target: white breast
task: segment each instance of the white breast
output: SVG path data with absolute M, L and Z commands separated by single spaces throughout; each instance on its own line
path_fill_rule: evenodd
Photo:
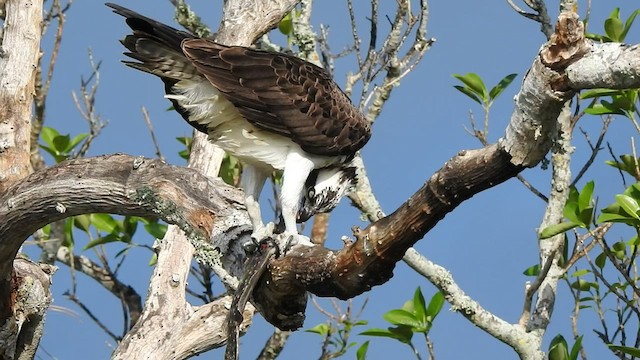
M 247 121 L 232 104 L 214 87 L 207 81 L 202 78 L 198 81 L 182 80 L 173 87 L 175 94 L 168 94 L 164 97 L 176 100 L 182 107 L 189 111 L 189 120 L 208 127 L 209 139 L 226 151 L 244 161 L 260 167 L 268 166 L 274 169 L 283 170 L 287 156 L 292 150 L 305 153 L 314 163 L 316 168 L 322 168 L 332 164 L 344 161 L 343 157 L 329 157 L 312 155 L 302 151 L 297 144 L 287 137 L 258 128 Z

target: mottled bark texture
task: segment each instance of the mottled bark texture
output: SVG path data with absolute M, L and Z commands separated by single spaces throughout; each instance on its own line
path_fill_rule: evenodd
M 42 0 L 8 0 L 3 3 L 2 16 L 4 20 L 0 50 L 0 193 L 30 173 L 30 137 L 31 109 L 34 90 L 35 71 L 38 60 L 42 21 Z M 42 320 L 49 301 L 49 290 L 48 281 L 41 286 L 29 279 L 48 276 L 38 266 L 33 266 L 29 274 L 24 271 L 27 267 L 14 268 L 14 258 L 16 251 L 9 251 L 0 263 L 0 358 L 33 358 L 41 333 Z M 25 288 L 43 290 L 32 294 Z M 39 305 L 35 305 L 35 301 L 42 301 Z

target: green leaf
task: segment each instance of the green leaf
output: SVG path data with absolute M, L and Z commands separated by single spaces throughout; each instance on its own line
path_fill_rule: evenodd
M 539 234 L 539 239 L 547 239 L 559 234 L 563 233 L 576 227 L 580 225 L 572 222 L 561 222 L 563 223 L 551 225 L 542 230 Z
M 624 26 L 622 22 L 619 18 L 609 18 L 605 20 L 604 26 L 606 35 L 612 40 L 616 42 L 622 42 L 623 40 L 622 35 L 624 30 Z
M 493 100 L 497 98 L 511 83 L 515 78 L 518 75 L 515 73 L 513 73 L 506 76 L 495 86 L 490 90 L 489 96 L 490 100 Z
M 537 276 L 540 272 L 540 265 L 538 264 L 531 266 L 523 271 L 523 274 L 527 276 Z
M 585 275 L 589 273 L 591 273 L 591 271 L 587 269 L 580 269 L 582 270 L 578 270 L 571 275 L 573 277 L 577 277 Z
M 279 21 L 278 27 L 279 31 L 283 34 L 288 36 L 292 34 L 293 30 L 292 14 L 291 12 L 287 14 L 286 14 L 280 22 Z
M 41 139 L 51 148 L 55 148 L 54 143 L 53 141 L 55 137 L 60 135 L 58 131 L 55 129 L 50 127 L 44 126 L 41 131 Z
M 325 323 L 324 323 L 316 325 L 312 328 L 305 330 L 305 332 L 313 333 L 318 334 L 322 336 L 326 336 L 329 332 L 329 325 Z
M 579 226 L 583 227 L 588 228 L 591 223 L 593 219 L 593 208 L 589 207 L 580 211 L 579 216 L 580 221 Z
M 455 85 L 454 88 L 455 88 L 472 99 L 473 100 L 482 105 L 482 100 L 471 90 L 469 88 L 458 85 Z
M 413 337 L 413 332 L 411 328 L 407 326 L 399 326 L 397 327 L 389 328 L 389 330 L 393 335 L 394 333 L 395 338 L 400 341 L 407 344 L 411 343 L 412 335 Z
M 433 321 L 437 315 L 438 315 L 442 308 L 445 300 L 444 295 L 439 291 L 432 296 L 432 297 L 429 303 L 426 313 L 427 316 L 431 318 L 431 321 Z
M 582 335 L 578 337 L 575 342 L 571 349 L 570 355 L 569 356 L 570 360 L 577 360 L 579 355 L 579 352 L 582 347 L 581 342 L 582 344 L 583 337 Z
M 85 232 L 89 232 L 89 229 L 91 224 L 90 215 L 82 214 L 84 215 L 78 215 L 73 218 L 74 224 L 74 226 L 81 230 Z
M 41 144 L 37 145 L 42 149 L 44 150 L 52 156 L 55 156 L 59 154 L 53 149 L 47 146 Z
M 91 222 L 95 228 L 101 231 L 108 233 L 113 233 L 117 231 L 118 225 L 111 215 L 107 214 L 90 214 Z
M 580 97 L 582 99 L 586 99 L 600 97 L 611 96 L 618 95 L 622 93 L 620 90 L 604 89 L 590 89 L 592 90 L 588 90 L 581 92 Z
M 637 15 L 640 14 L 640 9 L 637 9 L 626 20 L 624 30 L 621 35 L 622 42 L 626 38 L 627 34 L 633 23 Z
M 634 357 L 640 357 L 640 349 L 632 347 L 621 346 L 613 345 L 609 344 L 608 346 L 611 350 L 618 351 L 624 354 L 630 355 Z
M 165 224 L 159 223 L 150 223 L 144 225 L 145 230 L 150 234 L 155 237 L 155 238 L 160 239 L 164 238 L 164 236 L 168 228 L 169 227 Z
M 108 234 L 108 235 L 100 237 L 89 242 L 83 249 L 83 250 L 87 250 L 99 245 L 102 245 L 108 243 L 120 241 L 120 237 L 114 234 Z
M 365 360 L 369 345 L 370 341 L 367 340 L 358 348 L 356 354 L 357 360 Z
M 376 328 L 372 328 L 364 331 L 359 334 L 362 335 L 369 336 L 384 337 L 393 338 L 397 338 L 396 335 L 389 330 L 388 329 Z
M 579 209 L 582 210 L 586 209 L 591 208 L 592 198 L 593 193 L 594 189 L 594 181 L 589 181 L 583 188 L 580 192 L 579 195 L 578 201 Z
M 176 137 L 176 141 L 177 140 L 184 145 L 185 145 L 186 149 L 181 151 L 178 153 L 183 159 L 188 160 L 189 158 L 190 153 L 191 149 L 191 145 L 193 141 L 193 137 Z
M 414 313 L 417 319 L 421 324 L 425 324 L 427 319 L 427 312 L 425 299 L 419 286 L 414 293 L 413 302 Z
M 85 133 L 83 133 L 74 137 L 69 143 L 68 148 L 67 146 L 66 152 L 68 152 L 72 150 L 83 140 L 89 135 Z
M 603 269 L 606 263 L 607 257 L 605 253 L 603 252 L 597 256 L 595 260 L 595 264 L 601 269 Z
M 64 233 L 64 238 L 62 244 L 62 246 L 69 248 L 72 252 L 74 244 L 73 227 L 73 222 L 72 218 L 68 218 L 65 220 Z
M 138 224 L 141 222 L 140 217 L 132 216 L 126 216 L 123 221 L 123 233 L 125 233 L 130 239 L 134 235 L 137 229 Z
M 412 328 L 417 328 L 423 325 L 421 321 L 412 313 L 408 311 L 401 309 L 395 309 L 389 311 L 383 315 L 383 318 L 393 325 L 404 325 L 408 326 Z
M 606 37 L 598 34 L 590 33 L 585 33 L 585 37 L 592 40 L 599 42 L 608 42 L 611 40 Z
M 628 214 L 634 218 L 640 220 L 640 216 L 638 214 L 639 209 L 640 211 L 640 206 L 636 200 L 629 196 L 624 194 L 619 194 L 615 196 L 617 204 Z
M 133 246 L 126 246 L 126 247 L 116 253 L 114 257 L 117 258 L 126 254 L 127 254 L 132 247 Z
M 597 223 L 610 222 L 619 222 L 626 223 L 633 226 L 640 226 L 640 221 L 634 218 L 625 211 L 616 203 L 615 203 L 607 207 L 602 210 L 602 214 L 597 218 Z
M 635 159 L 632 155 L 628 154 L 620 155 L 620 161 L 605 161 L 605 163 L 609 165 L 624 171 L 630 174 L 631 176 L 635 177 L 639 176 L 637 174 L 636 163 L 640 163 L 640 159 Z M 633 196 L 637 199 L 638 197 Z
M 60 153 L 66 153 L 70 142 L 70 137 L 67 133 L 67 135 L 62 135 L 56 136 L 53 140 L 54 149 Z
M 570 189 L 569 195 L 567 201 L 563 210 L 563 216 L 572 222 L 578 224 L 582 223 L 579 217 L 580 210 L 579 209 L 579 199 L 580 195 L 577 189 L 573 185 Z
M 568 346 L 565 339 L 561 335 L 557 335 L 551 342 L 548 353 L 548 360 L 569 360 Z
M 614 107 L 612 103 L 603 102 L 601 103 L 596 103 L 589 107 L 585 108 L 585 113 L 593 115 L 604 115 L 608 114 L 617 115 L 626 115 L 624 111 L 617 107 Z
M 597 286 L 595 283 L 587 281 L 583 279 L 579 279 L 574 282 L 571 285 L 572 288 L 575 289 L 582 291 L 589 291 L 592 287 L 596 288 Z
M 474 93 L 478 95 L 484 102 L 489 101 L 486 87 L 482 79 L 477 74 L 473 73 L 467 73 L 466 75 L 462 75 L 456 74 L 452 75 L 459 80 L 468 88 Z
M 148 264 L 150 266 L 154 266 L 157 262 L 157 253 L 154 252 L 152 255 Z

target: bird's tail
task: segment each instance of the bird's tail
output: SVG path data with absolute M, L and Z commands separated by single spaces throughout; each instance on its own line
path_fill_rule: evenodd
M 130 51 L 123 53 L 127 56 L 138 61 L 122 61 L 128 66 L 160 77 L 164 80 L 187 80 L 197 76 L 197 72 L 189 60 L 184 56 L 181 46 L 183 40 L 194 38 L 194 36 L 149 18 L 116 4 L 109 3 L 105 4 L 114 10 L 114 12 L 126 18 L 126 23 L 134 31 L 120 42 Z

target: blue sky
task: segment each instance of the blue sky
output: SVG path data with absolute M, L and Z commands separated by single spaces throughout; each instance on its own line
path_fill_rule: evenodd
M 489 139 L 493 142 L 501 136 L 513 110 L 513 97 L 538 50 L 545 40 L 537 24 L 518 15 L 505 2 L 434 1 L 430 3 L 429 36 L 438 39 L 422 62 L 393 93 L 374 127 L 374 136 L 362 152 L 374 190 L 385 212 L 390 213 L 420 187 L 433 173 L 460 150 L 480 147 L 479 143 L 466 132 L 471 110 L 478 120 L 483 116 L 481 108 L 452 87 L 458 84 L 451 74 L 477 72 L 490 87 L 511 72 L 519 75 L 492 107 Z M 47 125 L 73 135 L 86 131 L 86 125 L 75 108 L 70 92 L 78 89 L 81 75 L 88 76 L 87 48 L 102 65 L 97 110 L 109 124 L 92 146 L 89 156 L 119 152 L 154 157 L 154 149 L 140 110 L 141 106 L 147 107 L 164 156 L 172 163 L 184 164 L 177 154 L 181 147 L 174 137 L 191 135 L 191 129 L 176 113 L 166 111 L 170 103 L 163 98 L 163 86 L 158 79 L 126 67 L 120 63 L 123 49 L 118 41 L 129 31 L 122 18 L 114 14 L 100 2 L 78 1 L 71 6 L 47 108 Z M 514 179 L 467 200 L 415 245 L 418 250 L 433 261 L 447 267 L 464 290 L 488 309 L 509 322 L 516 322 L 521 312 L 526 277 L 521 272 L 538 261 L 536 231 L 546 205 Z M 115 344 L 62 295 L 70 286 L 68 270 L 62 268 L 54 278 L 54 304 L 79 312 L 77 317 L 50 310 L 39 357 L 65 359 L 107 358 Z M 475 327 L 446 304 L 431 333 L 437 359 L 474 358 L 512 359 L 516 357 L 512 350 Z M 402 263 L 398 263 L 392 280 L 354 299 L 356 306 L 369 299 L 362 318 L 368 320 L 371 327 L 386 327 L 381 315 L 387 310 L 400 307 L 419 285 L 428 298 L 436 289 Z M 314 11 L 314 26 L 329 24 L 332 48 L 336 52 L 351 41 L 346 6 L 343 1 L 319 2 Z M 113 330 L 120 334 L 122 326 L 119 304 L 100 287 L 80 276 L 79 296 Z M 122 280 L 144 295 L 151 269 L 147 264 L 150 254 L 144 249 L 135 249 L 120 274 Z M 602 203 L 609 203 L 614 193 L 622 191 L 618 174 L 602 165 L 609 155 L 601 153 L 587 179 L 594 178 Z M 351 225 L 366 225 L 345 201 L 331 216 L 328 247 L 339 248 L 341 235 L 350 233 Z M 299 332 L 293 336 L 282 355 L 282 359 L 316 358 L 320 353 L 320 338 L 314 334 Z M 241 340 L 241 358 L 254 358 L 273 330 L 258 315 L 247 334 Z M 555 314 L 544 346 L 558 333 L 571 338 L 569 317 L 570 295 L 561 283 Z M 120 1 L 122 5 L 172 25 L 173 11 L 169 1 Z M 580 328 L 587 353 L 592 358 L 612 358 L 591 330 L 596 325 L 593 313 L 584 312 Z M 412 358 L 409 348 L 386 339 L 374 339 L 369 348 L 369 359 Z M 624 18 L 633 10 L 628 1 L 594 0 L 590 31 L 601 33 L 603 20 L 615 6 L 621 6 Z M 618 153 L 627 153 L 633 128 L 625 119 L 616 119 L 607 138 Z M 204 20 L 216 29 L 222 1 L 191 1 Z M 525 170 L 523 175 L 544 193 L 548 192 L 551 171 L 538 168 Z M 576 173 L 589 155 L 589 149 L 580 135 L 576 133 L 576 154 L 572 167 Z M 343 85 L 345 73 L 354 70 L 354 58 L 336 61 L 336 81 Z M 597 117 L 582 119 L 581 125 L 596 139 L 600 124 Z M 305 329 L 325 321 L 324 317 L 309 305 Z M 640 42 L 640 32 L 637 25 L 627 38 L 630 43 Z M 46 58 L 51 48 L 51 33 L 42 44 Z M 552 19 L 557 15 L 557 2 L 549 2 Z M 426 359 L 425 344 L 416 336 L 416 343 Z M 381 10 L 381 32 L 386 27 L 384 15 L 394 15 Z M 363 7 L 358 19 L 364 24 L 368 15 Z M 354 335 L 351 341 L 364 342 L 367 338 Z M 151 239 L 139 238 L 138 242 L 151 244 Z M 586 2 L 582 0 L 580 10 L 583 15 Z M 222 352 L 218 351 L 208 358 L 218 358 Z M 116 253 L 120 247 L 106 247 Z M 367 40 L 367 29 L 360 36 Z M 346 358 L 355 358 L 353 351 Z M 328 308 L 330 303 L 320 300 Z

